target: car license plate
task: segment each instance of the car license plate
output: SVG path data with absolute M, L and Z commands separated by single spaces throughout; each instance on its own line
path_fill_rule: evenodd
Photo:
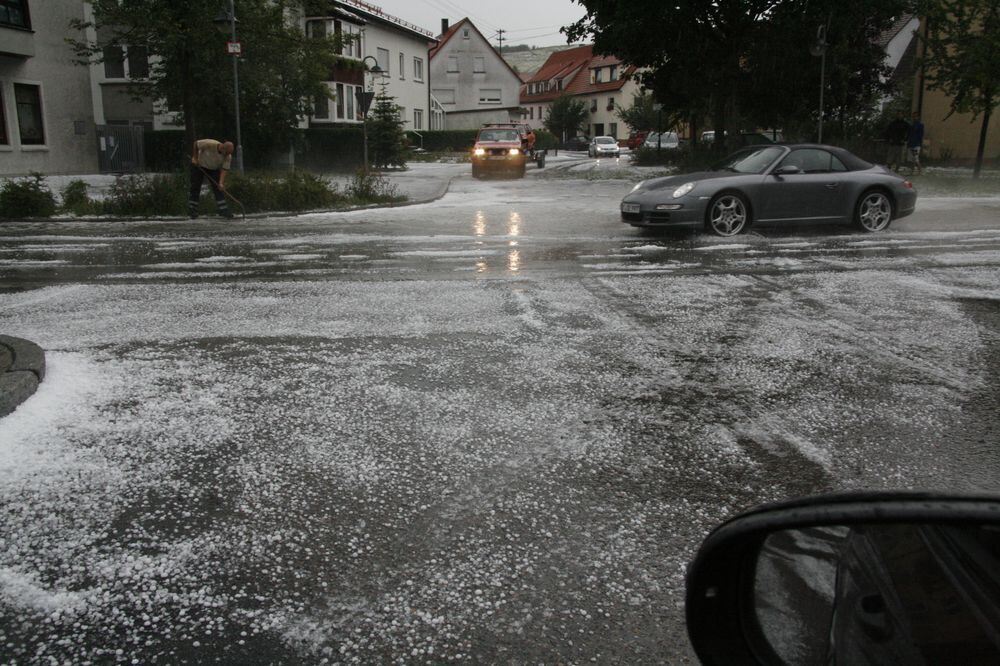
M 497 156 L 488 156 L 487 160 L 505 160 L 507 156 L 501 155 Z
M 634 213 L 636 214 L 640 212 L 640 205 L 636 203 L 623 203 L 621 206 L 621 211 L 624 213 Z

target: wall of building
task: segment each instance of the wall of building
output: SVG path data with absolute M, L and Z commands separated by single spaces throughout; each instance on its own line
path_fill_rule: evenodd
M 600 135 L 609 136 L 620 139 L 628 138 L 629 128 L 617 115 L 619 109 L 631 106 L 633 97 L 638 91 L 638 85 L 633 81 L 629 80 L 618 90 L 587 94 L 577 97 L 586 103 L 589 116 L 589 126 L 586 134 L 592 137 Z M 590 112 L 595 100 L 596 102 L 596 112 Z
M 3 115 L 8 143 L 0 146 L 0 175 L 16 175 L 36 171 L 48 174 L 83 173 L 97 171 L 97 156 L 91 85 L 88 67 L 74 64 L 74 53 L 64 39 L 84 36 L 70 31 L 70 20 L 84 18 L 83 2 L 79 0 L 29 0 L 31 33 L 0 26 L 0 52 L 6 43 L 28 46 L 34 55 L 26 56 L 0 55 L 0 93 L 2 97 Z M 42 145 L 21 145 L 14 93 L 14 84 L 37 85 L 40 93 L 44 141 Z
M 431 64 L 432 93 L 441 103 L 447 114 L 446 122 L 448 129 L 464 129 L 472 116 L 467 112 L 482 112 L 482 117 L 495 118 L 509 118 L 506 108 L 518 108 L 521 82 L 478 31 L 467 23 L 459 26 L 454 34 L 435 54 Z M 454 113 L 461 113 L 462 118 L 451 118 Z M 490 120 L 489 122 L 506 122 L 506 120 Z
M 448 113 L 446 117 L 446 130 L 477 129 L 488 123 L 522 122 L 522 118 L 518 110 L 514 109 L 491 109 L 479 111 L 459 112 Z
M 940 91 L 924 90 L 922 117 L 925 126 L 925 142 L 927 153 L 934 158 L 950 157 L 957 160 L 968 161 L 975 160 L 982 126 L 982 115 L 974 120 L 971 114 L 955 114 L 949 117 L 951 99 Z M 1000 105 L 993 112 L 988 131 L 984 159 L 989 160 L 1000 160 Z
M 425 39 L 375 23 L 371 23 L 364 27 L 363 46 L 365 56 L 371 56 L 377 59 L 379 47 L 389 52 L 388 75 L 376 80 L 377 85 L 385 81 L 388 94 L 395 98 L 395 103 L 403 108 L 402 116 L 407 130 L 425 130 L 429 128 L 429 89 L 428 58 L 429 42 Z M 423 76 L 417 79 L 414 74 L 414 58 L 419 58 L 423 66 Z M 414 127 L 414 110 L 420 110 L 422 117 L 421 127 Z M 402 54 L 403 68 L 400 72 L 400 58 Z

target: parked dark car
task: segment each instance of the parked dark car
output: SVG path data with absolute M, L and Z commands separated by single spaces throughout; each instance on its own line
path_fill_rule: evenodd
M 585 151 L 588 149 L 590 142 L 590 138 L 585 136 L 578 136 L 567 140 L 563 147 L 564 149 L 568 150 Z
M 914 211 L 917 194 L 908 180 L 882 167 L 871 164 L 843 149 L 826 145 L 799 144 L 748 147 L 734 153 L 705 172 L 651 179 L 639 183 L 622 200 L 620 209 L 623 222 L 639 227 L 702 227 L 718 236 L 734 236 L 756 223 L 855 223 L 862 231 L 873 232 L 885 230 L 892 220 L 909 215 Z

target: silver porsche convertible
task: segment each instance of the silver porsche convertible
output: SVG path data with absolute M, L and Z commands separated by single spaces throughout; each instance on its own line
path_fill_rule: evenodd
M 620 209 L 623 222 L 639 227 L 700 227 L 720 236 L 731 236 L 744 232 L 751 224 L 816 223 L 853 223 L 863 231 L 874 232 L 885 230 L 893 220 L 911 214 L 915 209 L 916 191 L 908 180 L 882 167 L 871 164 L 843 149 L 825 145 L 801 144 L 758 146 L 746 148 L 731 155 L 705 172 L 651 179 L 641 182 L 622 200 Z

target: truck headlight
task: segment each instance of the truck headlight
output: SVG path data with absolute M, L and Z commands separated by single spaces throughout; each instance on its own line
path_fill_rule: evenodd
M 482 148 L 475 148 L 474 151 L 474 155 L 477 156 L 484 156 L 486 151 Z
M 517 148 L 512 148 L 509 150 L 509 154 L 513 156 L 513 155 L 517 155 L 520 154 L 520 150 Z

